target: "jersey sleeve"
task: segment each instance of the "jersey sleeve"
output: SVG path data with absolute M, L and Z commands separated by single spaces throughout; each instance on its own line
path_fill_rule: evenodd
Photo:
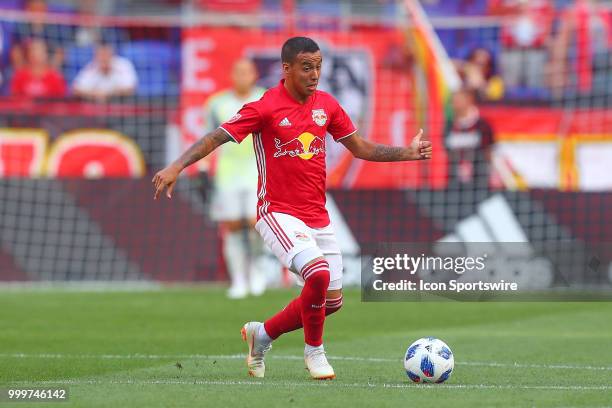
M 240 143 L 251 133 L 260 131 L 263 126 L 263 119 L 258 107 L 257 102 L 246 103 L 232 118 L 221 124 L 220 128 L 224 130 L 235 142 Z
M 334 141 L 338 142 L 342 139 L 351 135 L 355 133 L 357 130 L 349 116 L 336 100 L 332 100 L 335 106 L 332 112 L 330 123 L 327 130 L 333 137 Z

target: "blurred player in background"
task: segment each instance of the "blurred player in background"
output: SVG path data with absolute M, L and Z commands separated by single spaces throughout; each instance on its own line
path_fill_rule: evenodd
M 256 221 L 257 191 L 257 183 L 258 177 L 256 160 L 251 138 L 246 143 L 222 145 L 218 151 L 216 169 L 214 177 L 214 190 L 211 208 L 211 218 L 219 223 L 223 237 L 223 253 L 231 284 L 227 294 L 229 298 L 244 298 L 250 293 L 257 296 L 262 294 L 266 287 L 266 279 L 262 271 L 257 266 L 257 261 L 263 250 L 263 242 L 253 229 Z M 232 88 L 218 92 L 209 98 L 205 106 L 205 124 L 207 133 L 213 131 L 239 111 L 244 104 L 260 99 L 265 90 L 256 86 L 257 72 L 254 63 L 247 59 L 241 59 L 234 63 L 231 73 Z
M 486 192 L 489 186 L 491 149 L 494 142 L 493 130 L 487 120 L 481 117 L 476 101 L 476 90 L 464 88 L 454 93 L 452 97 L 453 117 L 452 122 L 447 125 L 445 143 L 448 151 L 449 163 L 449 184 L 452 188 L 459 189 L 471 188 Z
M 321 73 L 322 59 L 319 47 L 311 38 L 295 37 L 286 41 L 282 48 L 281 57 L 284 79 L 275 87 L 268 90 L 260 100 L 247 104 L 229 120 L 194 144 L 177 160 L 156 174 L 153 179 L 156 199 L 167 187 L 166 195 L 170 198 L 179 173 L 186 167 L 206 156 L 219 146 L 229 141 L 240 142 L 253 133 L 259 173 L 258 207 L 258 220 L 255 227 L 271 250 L 282 263 L 298 275 L 303 284 L 302 293 L 278 313 L 264 322 L 247 322 L 242 329 L 243 340 L 247 341 L 249 352 L 247 359 L 248 372 L 250 376 L 265 377 L 264 356 L 273 341 L 283 334 L 303 327 L 305 343 L 304 357 L 307 368 L 313 379 L 335 379 L 335 372 L 327 360 L 323 344 L 323 330 L 326 316 L 339 310 L 342 305 L 342 260 L 335 234 L 325 207 L 326 174 L 325 157 L 325 136 L 328 131 L 335 141 L 343 144 L 355 157 L 372 161 L 403 161 L 429 159 L 432 153 L 431 142 L 421 140 L 421 131 L 408 147 L 392 147 L 371 142 L 361 138 L 348 115 L 332 96 L 317 89 Z

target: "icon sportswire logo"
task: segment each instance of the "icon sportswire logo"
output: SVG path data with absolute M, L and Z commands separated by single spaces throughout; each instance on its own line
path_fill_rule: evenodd
M 301 134 L 297 137 L 282 144 L 280 139 L 275 138 L 275 145 L 276 151 L 273 156 L 277 158 L 288 155 L 290 157 L 298 157 L 304 160 L 309 160 L 314 156 L 325 151 L 325 143 L 323 139 L 308 132 L 306 132 Z

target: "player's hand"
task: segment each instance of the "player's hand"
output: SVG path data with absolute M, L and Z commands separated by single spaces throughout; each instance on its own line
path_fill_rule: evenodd
M 422 140 L 423 132 L 421 128 L 417 135 L 413 139 L 410 146 L 411 150 L 411 155 L 412 160 L 424 160 L 431 159 L 432 155 L 432 145 L 431 141 L 426 140 Z
M 180 171 L 175 165 L 170 165 L 156 173 L 152 180 L 155 190 L 154 199 L 157 199 L 160 194 L 167 188 L 166 195 L 168 199 L 170 199 Z

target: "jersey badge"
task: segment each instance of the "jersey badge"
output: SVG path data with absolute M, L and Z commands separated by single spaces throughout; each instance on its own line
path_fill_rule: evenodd
M 319 126 L 324 126 L 327 121 L 327 116 L 324 110 L 325 109 L 316 109 L 312 110 L 312 118 L 315 123 Z

